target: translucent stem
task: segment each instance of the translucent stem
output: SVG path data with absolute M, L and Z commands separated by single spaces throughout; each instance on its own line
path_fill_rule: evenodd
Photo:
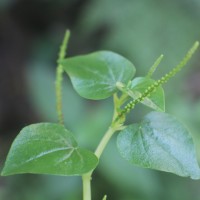
M 84 174 L 82 177 L 83 187 L 83 200 L 91 200 L 91 173 L 86 173 L 88 174 Z
M 104 136 L 100 142 L 95 152 L 95 154 L 99 159 L 100 157 L 102 154 L 102 153 L 110 139 L 116 130 L 111 127 L 110 127 L 107 132 L 106 132 Z

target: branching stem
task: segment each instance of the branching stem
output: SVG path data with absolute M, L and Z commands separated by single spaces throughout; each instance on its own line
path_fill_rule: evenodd
M 166 74 L 160 79 L 156 81 L 150 86 L 146 89 L 144 93 L 138 98 L 131 101 L 127 104 L 123 110 L 119 113 L 120 108 L 124 102 L 126 98 L 127 95 L 131 97 L 131 91 L 130 89 L 119 82 L 116 83 L 117 88 L 122 91 L 125 95 L 123 99 L 119 99 L 117 95 L 118 94 L 114 94 L 114 110 L 112 123 L 100 142 L 96 149 L 95 154 L 99 160 L 108 143 L 115 132 L 124 128 L 123 125 L 126 116 L 128 112 L 132 109 L 133 109 L 136 104 L 140 102 L 146 97 L 149 95 L 156 89 L 161 85 L 165 83 L 179 71 L 185 66 L 190 59 L 193 54 L 196 50 L 199 44 L 197 41 L 188 52 L 181 62 L 168 73 Z M 93 170 L 82 176 L 83 186 L 83 200 L 91 200 L 91 182 L 93 171 Z M 150 71 L 147 76 L 151 76 L 160 62 L 163 56 L 161 55 L 154 64 L 150 70 Z M 106 194 L 103 198 L 103 200 L 106 200 Z
M 117 108 L 120 106 L 116 104 L 119 102 L 115 101 L 116 96 L 114 94 L 114 105 L 113 120 L 110 127 L 109 127 L 107 131 L 104 135 L 96 149 L 95 154 L 99 160 L 106 146 L 115 132 L 119 130 L 122 130 L 123 128 L 122 124 L 118 121 L 114 121 L 117 112 Z M 92 171 L 88 173 L 83 175 L 82 177 L 83 185 L 83 200 L 91 200 L 91 185 L 92 175 L 93 171 Z M 106 195 L 105 195 L 103 199 L 106 199 Z

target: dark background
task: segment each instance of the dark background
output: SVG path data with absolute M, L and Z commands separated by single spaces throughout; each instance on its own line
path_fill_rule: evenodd
M 56 122 L 55 99 L 54 84 L 56 63 L 59 47 L 66 29 L 71 29 L 71 36 L 68 51 L 68 56 L 104 49 L 111 50 L 121 54 L 129 59 L 135 64 L 137 71 L 137 76 L 144 76 L 157 57 L 162 53 L 165 57 L 154 77 L 159 78 L 177 64 L 194 42 L 200 39 L 200 0 L 143 0 L 139 1 L 135 0 L 35 0 L 0 0 L 0 170 L 2 167 L 12 141 L 22 128 L 29 124 L 44 121 Z M 102 158 L 99 166 L 93 178 L 93 199 L 100 200 L 106 192 L 109 200 L 175 200 L 179 199 L 186 200 L 198 200 L 200 196 L 199 188 L 200 182 L 162 172 L 134 167 L 122 160 L 119 156 L 115 146 L 115 138 L 113 138 Z M 107 127 L 112 113 L 112 103 L 111 99 L 99 102 L 87 101 L 79 97 L 73 90 L 67 76 L 63 85 L 65 125 L 76 133 L 76 137 L 80 144 L 93 150 Z M 198 51 L 184 70 L 174 78 L 165 86 L 166 96 L 166 111 L 176 116 L 188 126 L 193 135 L 198 155 L 200 154 L 200 51 Z M 80 177 L 64 177 L 33 175 L 16 175 L 16 176 L 0 178 L 0 200 L 76 200 L 81 199 L 82 191 Z M 129 121 L 138 121 L 149 109 L 140 106 L 135 109 L 134 115 L 129 116 Z

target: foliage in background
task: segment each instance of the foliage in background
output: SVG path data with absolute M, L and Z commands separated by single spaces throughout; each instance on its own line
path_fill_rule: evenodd
M 199 15 L 200 2 L 196 0 L 191 1 L 185 0 L 167 1 L 158 1 L 154 0 L 146 1 L 123 1 L 115 0 L 107 1 L 92 1 L 87 3 L 81 13 L 76 25 L 72 30 L 71 54 L 79 52 L 88 52 L 99 49 L 109 49 L 115 51 L 129 58 L 137 67 L 139 76 L 144 72 L 160 53 L 164 53 L 165 57 L 157 74 L 159 76 L 160 72 L 167 71 L 170 67 L 175 65 L 194 40 L 199 40 L 199 35 L 200 29 L 199 25 L 200 13 Z M 157 172 L 135 168 L 126 163 L 120 161 L 122 159 L 115 154 L 115 145 L 111 145 L 106 151 L 102 158 L 102 162 L 97 174 L 98 180 L 94 179 L 94 189 L 98 185 L 105 185 L 104 191 L 106 191 L 107 185 L 114 185 L 115 196 L 110 195 L 111 199 L 120 200 L 124 200 L 124 194 L 126 194 L 126 200 L 132 200 L 132 195 L 137 199 L 143 200 L 168 199 L 175 200 L 179 198 L 185 200 L 191 199 L 198 200 L 200 194 L 198 189 L 200 185 L 199 181 L 194 183 L 188 180 Z M 30 99 L 40 116 L 47 121 L 56 121 L 55 116 L 54 80 L 54 63 L 50 63 L 49 58 L 56 57 L 57 47 L 60 40 L 59 36 L 55 36 L 55 32 L 50 30 L 35 46 L 35 52 L 34 61 L 30 61 L 27 71 L 27 78 L 30 88 Z M 95 103 L 91 101 L 80 100 L 71 88 L 68 81 L 64 89 L 64 101 L 74 106 L 64 108 L 66 119 L 66 125 L 75 132 L 78 140 L 81 141 L 81 145 L 94 149 L 95 141 L 97 142 L 108 125 L 111 112 L 110 99 L 100 103 Z M 190 98 L 196 92 L 184 89 L 187 85 L 188 76 L 193 73 L 192 70 L 198 67 L 198 62 L 193 62 L 194 66 L 186 70 L 185 74 L 179 75 L 166 87 L 168 96 L 167 101 L 166 110 L 186 122 L 197 139 L 194 141 L 200 141 L 199 136 L 199 126 L 200 104 L 198 98 L 194 99 Z M 11 181 L 7 186 L 10 190 L 6 194 L 11 200 L 23 199 L 27 199 L 28 193 L 25 198 L 17 192 L 13 192 L 16 184 Z M 46 198 L 51 199 L 56 199 L 54 195 L 48 196 L 40 191 L 37 198 L 20 176 L 18 178 L 31 194 L 33 200 Z M 54 186 L 58 185 L 57 178 L 40 177 L 46 183 L 50 183 L 46 180 L 51 179 Z M 94 145 L 89 144 L 84 139 L 86 134 L 94 139 Z M 138 121 L 146 110 L 141 113 L 138 108 L 135 112 L 138 117 L 130 120 L 134 120 Z M 88 108 L 96 106 L 97 110 L 91 111 L 84 115 L 84 107 Z M 109 157 L 113 158 L 114 167 L 111 168 Z M 99 191 L 95 191 L 96 198 L 103 195 Z M 69 189 L 69 196 L 70 194 L 76 199 L 75 194 Z M 73 124 L 78 121 L 79 125 L 74 128 Z M 128 174 L 138 178 L 134 181 Z M 168 90 L 171 86 L 175 89 L 172 91 Z M 195 145 L 199 149 L 200 143 Z M 68 117 L 69 112 L 74 114 Z M 188 98 L 184 99 L 186 94 L 188 94 Z M 114 8 L 111 13 L 110 8 Z M 52 48 L 56 52 L 51 52 Z M 75 184 L 79 185 L 78 180 Z M 123 186 L 126 181 L 126 187 Z M 65 199 L 64 196 L 59 199 Z M 48 41 L 43 43 L 40 41 Z M 44 90 L 46 94 L 44 98 Z M 124 171 L 120 171 L 123 167 Z

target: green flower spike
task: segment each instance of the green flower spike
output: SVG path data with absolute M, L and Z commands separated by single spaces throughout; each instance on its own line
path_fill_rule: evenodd
M 197 40 L 192 47 L 187 53 L 180 63 L 175 67 L 168 73 L 163 76 L 163 77 L 156 81 L 150 86 L 146 89 L 144 93 L 138 98 L 129 102 L 122 111 L 121 111 L 116 119 L 117 120 L 123 116 L 128 113 L 134 108 L 137 103 L 139 103 L 144 100 L 144 98 L 148 96 L 160 86 L 165 83 L 171 78 L 177 74 L 188 62 L 197 49 L 199 45 L 199 43 Z M 159 63 L 162 58 L 163 57 L 159 58 Z M 149 73 L 151 75 L 154 70 Z M 156 66 L 157 68 L 157 64 L 156 62 Z M 154 67 L 152 68 L 154 69 Z

